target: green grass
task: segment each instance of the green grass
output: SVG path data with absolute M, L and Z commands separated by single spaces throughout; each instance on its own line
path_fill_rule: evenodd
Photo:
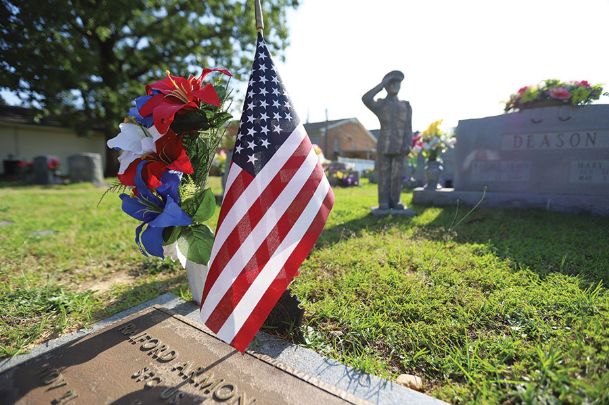
M 609 403 L 609 295 L 605 287 L 609 282 L 609 218 L 562 214 L 533 210 L 479 209 L 467 216 L 468 209 L 415 207 L 419 215 L 413 218 L 373 218 L 369 213 L 376 200 L 376 187 L 366 184 L 360 188 L 336 189 L 336 204 L 321 237 L 291 288 L 297 294 L 306 310 L 304 329 L 305 345 L 366 372 L 392 378 L 406 372 L 424 377 L 426 393 L 454 403 Z M 102 190 L 86 185 L 46 188 L 0 188 L 0 220 L 11 220 L 16 223 L 0 228 L 0 356 L 22 352 L 32 345 L 169 291 L 188 297 L 185 275 L 174 263 L 143 259 L 132 240 L 136 222 L 121 212 L 117 195 L 110 195 L 96 208 Z M 57 232 L 43 237 L 32 236 L 33 231 L 51 229 Z M 412 196 L 406 192 L 403 199 L 408 203 Z
M 119 194 L 109 193 L 100 201 L 105 189 L 86 184 L 44 187 L 26 187 L 3 184 L 0 190 L 0 221 L 12 221 L 10 225 L 0 227 L 0 357 L 22 353 L 31 345 L 78 328 L 169 291 L 182 295 L 189 296 L 185 275 L 176 263 L 144 258 L 134 243 L 134 230 L 138 222 L 121 212 Z M 219 177 L 211 181 L 213 190 L 220 191 Z M 37 231 L 53 231 L 45 236 L 36 235 Z

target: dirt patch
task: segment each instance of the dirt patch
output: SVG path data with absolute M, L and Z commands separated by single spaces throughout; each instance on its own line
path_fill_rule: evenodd
M 136 277 L 130 274 L 129 270 L 124 270 L 111 273 L 106 277 L 100 280 L 96 280 L 91 282 L 84 283 L 79 286 L 79 291 L 90 290 L 95 290 L 95 294 L 101 295 L 111 290 L 115 285 L 126 284 L 132 284 L 136 279 Z

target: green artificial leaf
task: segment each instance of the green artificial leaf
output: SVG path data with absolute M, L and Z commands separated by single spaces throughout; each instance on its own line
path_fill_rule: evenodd
M 213 216 L 215 209 L 216 205 L 215 196 L 212 191 L 211 188 L 207 188 L 203 193 L 202 201 L 192 219 L 197 222 L 204 222 L 208 220 Z
M 180 250 L 186 257 L 189 260 L 196 263 L 207 265 L 209 260 L 214 239 L 213 233 L 210 227 L 206 225 L 197 225 L 183 229 L 178 239 L 178 246 Z
M 174 119 L 170 127 L 177 133 L 190 132 L 209 129 L 210 127 L 210 123 L 206 116 L 200 112 L 196 110 L 192 110 L 185 113 L 180 114 L 176 114 Z
M 165 246 L 170 245 L 176 241 L 180 235 L 183 229 L 187 229 L 187 228 L 180 226 L 173 226 L 175 227 L 165 228 L 165 229 L 163 233 L 164 239 L 164 244 Z

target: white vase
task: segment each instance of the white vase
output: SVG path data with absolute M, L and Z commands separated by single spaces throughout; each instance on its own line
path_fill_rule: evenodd
M 174 260 L 178 260 L 187 273 L 189 287 L 194 301 L 200 305 L 202 296 L 203 289 L 208 272 L 208 267 L 205 265 L 193 262 L 186 258 L 179 249 L 177 242 L 170 245 L 164 246 L 164 255 L 173 259 Z
M 200 305 L 205 281 L 208 271 L 207 266 L 186 260 L 185 268 L 187 272 L 188 282 L 192 295 L 193 299 L 196 303 Z

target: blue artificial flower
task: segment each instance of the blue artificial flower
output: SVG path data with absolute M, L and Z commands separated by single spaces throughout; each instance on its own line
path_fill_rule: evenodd
M 154 94 L 161 93 L 157 91 L 153 91 L 152 95 L 141 96 L 136 98 L 132 103 L 132 106 L 129 110 L 128 115 L 134 117 L 137 123 L 147 128 L 153 127 L 153 118 L 152 113 L 144 118 L 140 113 L 142 107 L 151 99 Z
M 127 194 L 121 194 L 122 208 L 125 213 L 142 222 L 136 229 L 135 240 L 144 255 L 149 254 L 163 258 L 163 232 L 166 227 L 175 226 L 186 226 L 192 224 L 192 219 L 181 209 L 178 188 L 181 177 L 181 173 L 170 171 L 165 172 L 161 178 L 161 185 L 156 190 L 157 194 L 153 193 L 146 185 L 142 177 L 142 169 L 149 162 L 143 161 L 138 164 L 135 179 L 138 194 L 134 197 Z

